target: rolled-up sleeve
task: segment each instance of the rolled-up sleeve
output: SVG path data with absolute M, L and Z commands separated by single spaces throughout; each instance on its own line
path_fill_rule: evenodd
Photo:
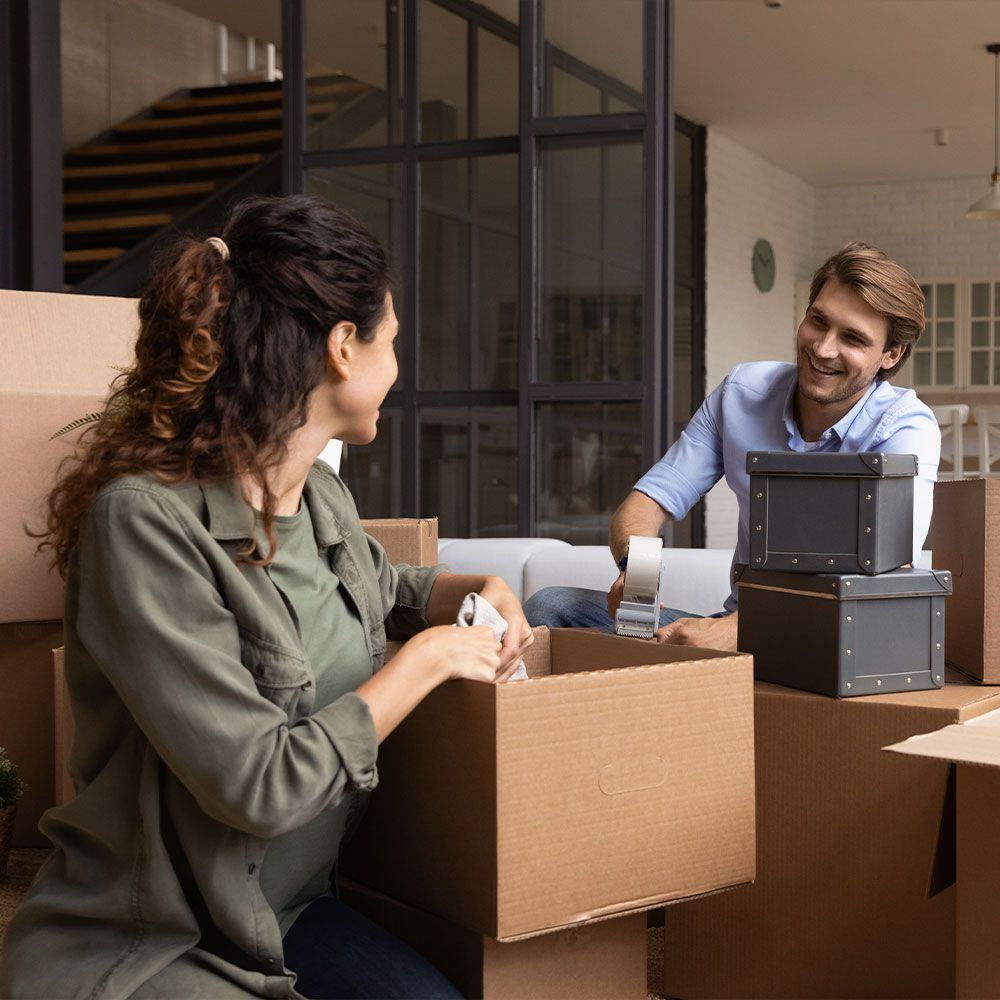
M 725 381 L 708 396 L 667 452 L 636 484 L 634 489 L 650 497 L 676 520 L 683 518 L 691 508 L 723 476 L 724 464 L 721 431 L 721 412 Z
M 271 838 L 303 824 L 356 788 L 372 788 L 376 783 L 377 740 L 371 713 L 363 700 L 352 692 L 290 726 L 285 712 L 261 694 L 242 658 L 239 630 L 216 585 L 212 569 L 177 513 L 155 491 L 129 487 L 99 495 L 87 517 L 78 550 L 80 583 L 76 614 L 78 636 L 159 756 L 210 817 L 256 836 Z M 294 651 L 272 650 L 272 655 L 295 656 Z
M 382 545 L 370 535 L 366 535 L 379 585 L 387 638 L 391 640 L 405 640 L 430 626 L 426 616 L 426 609 L 434 582 L 439 574 L 447 570 L 442 563 L 431 567 L 417 567 L 404 564 L 391 564 Z

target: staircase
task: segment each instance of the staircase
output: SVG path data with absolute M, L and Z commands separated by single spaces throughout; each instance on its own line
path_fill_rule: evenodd
M 220 225 L 230 203 L 248 194 L 279 194 L 281 181 L 282 96 L 280 83 L 256 82 L 226 86 L 195 88 L 171 95 L 85 144 L 70 149 L 64 156 L 64 261 L 66 289 L 107 294 L 136 295 L 152 255 L 165 236 L 178 230 L 207 233 Z M 328 129 L 333 121 L 336 132 L 345 140 L 362 131 L 384 107 L 384 94 L 368 85 L 342 75 L 309 80 L 309 127 Z

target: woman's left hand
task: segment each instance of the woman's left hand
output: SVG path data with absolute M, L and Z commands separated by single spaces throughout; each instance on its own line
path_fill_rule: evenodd
M 505 581 L 499 576 L 489 576 L 479 592 L 497 611 L 507 624 L 507 630 L 503 640 L 500 653 L 501 665 L 497 676 L 497 680 L 506 680 L 514 671 L 528 646 L 534 641 L 534 637 L 517 598 Z

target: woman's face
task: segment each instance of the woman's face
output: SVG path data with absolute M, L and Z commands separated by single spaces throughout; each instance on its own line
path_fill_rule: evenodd
M 346 426 L 341 438 L 349 444 L 368 444 L 375 438 L 379 409 L 397 377 L 398 368 L 393 344 L 400 328 L 394 310 L 391 293 L 387 293 L 383 317 L 372 340 L 366 342 L 356 339 L 350 368 L 351 374 L 350 380 L 344 383 L 341 395 Z

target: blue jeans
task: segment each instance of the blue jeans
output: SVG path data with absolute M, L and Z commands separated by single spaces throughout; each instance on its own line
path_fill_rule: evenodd
M 524 602 L 523 609 L 529 625 L 553 628 L 596 628 L 609 633 L 614 633 L 614 623 L 607 613 L 606 592 L 572 587 L 548 587 L 536 592 Z M 699 618 L 704 616 L 669 608 L 660 608 L 659 623 L 661 627 L 684 617 Z
M 403 942 L 340 901 L 331 896 L 315 900 L 299 915 L 283 939 L 285 966 L 297 974 L 296 990 L 306 997 L 339 1000 L 386 998 L 427 998 L 431 1000 L 451 1000 L 463 996 L 434 966 Z

